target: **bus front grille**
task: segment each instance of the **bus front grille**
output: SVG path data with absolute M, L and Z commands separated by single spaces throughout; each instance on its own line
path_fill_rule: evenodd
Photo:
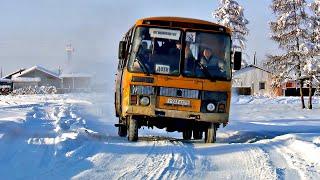
M 199 99 L 199 90 L 184 89 L 176 88 L 160 87 L 159 95 L 162 96 L 173 97 L 186 98 L 195 99 Z

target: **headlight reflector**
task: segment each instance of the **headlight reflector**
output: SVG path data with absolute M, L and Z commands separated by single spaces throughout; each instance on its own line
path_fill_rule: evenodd
M 150 98 L 148 97 L 144 97 L 146 96 L 140 98 L 140 104 L 144 106 L 148 106 L 150 103 Z
M 207 110 L 211 112 L 213 112 L 215 109 L 215 105 L 212 103 L 208 103 L 207 106 Z

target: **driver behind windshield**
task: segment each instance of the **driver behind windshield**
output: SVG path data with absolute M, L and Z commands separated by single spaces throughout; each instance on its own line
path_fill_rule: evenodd
M 151 51 L 148 47 L 148 43 L 146 41 L 142 41 L 140 45 L 138 50 L 137 57 L 140 60 L 138 61 L 134 61 L 133 65 L 133 69 L 137 71 L 143 68 L 147 68 L 147 70 L 149 70 L 153 67 L 153 63 L 152 63 L 150 58 L 151 52 Z M 143 64 L 143 65 L 141 68 L 141 64 Z
M 206 67 L 211 66 L 212 66 L 216 68 L 221 72 L 224 72 L 225 70 L 225 62 L 221 57 L 219 53 L 220 52 L 215 52 L 214 54 L 210 48 L 204 48 L 202 56 L 200 60 L 200 63 Z M 217 49 L 216 51 L 218 51 Z
M 148 45 L 147 42 L 143 41 L 142 41 L 140 46 L 138 54 L 139 58 L 141 58 L 142 61 L 147 63 L 148 64 L 150 60 L 150 57 L 151 51 L 152 50 L 148 49 Z

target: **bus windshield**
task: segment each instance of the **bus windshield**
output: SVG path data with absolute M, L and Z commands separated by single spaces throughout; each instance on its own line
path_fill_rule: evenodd
M 214 79 L 227 80 L 231 80 L 231 67 L 230 63 L 231 45 L 231 41 L 230 37 L 224 34 L 218 33 L 210 33 L 204 32 L 190 31 L 186 33 L 185 40 L 186 44 L 185 51 L 184 63 L 183 74 L 189 77 L 197 77 Z
M 179 69 L 181 53 L 181 31 L 179 30 L 159 28 L 145 27 L 138 27 L 135 32 L 132 48 L 132 52 L 130 58 L 128 66 L 129 70 L 135 72 L 140 72 L 150 74 L 159 74 L 178 75 L 180 74 Z

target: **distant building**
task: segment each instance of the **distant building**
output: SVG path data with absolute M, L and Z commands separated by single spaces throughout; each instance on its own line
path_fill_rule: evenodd
M 14 88 L 15 89 L 31 86 L 55 86 L 56 88 L 60 88 L 61 86 L 61 79 L 59 75 L 44 68 L 39 66 L 35 66 L 28 69 L 26 69 L 22 71 L 16 71 L 16 72 L 6 76 L 7 78 L 12 80 Z
M 67 74 L 63 74 L 59 77 L 62 79 L 62 84 L 61 89 L 62 87 L 63 92 L 70 92 L 81 91 L 85 91 L 90 90 L 91 81 L 92 77 L 90 74 L 78 73 L 71 73 Z
M 13 84 L 11 80 L 10 79 L 6 79 L 0 78 L 0 95 L 6 95 L 10 93 L 11 91 L 12 93 L 13 88 Z
M 288 81 L 283 83 L 282 82 L 281 88 L 283 97 L 284 96 L 300 96 L 300 85 L 299 81 L 291 80 Z M 304 96 L 308 96 L 309 94 L 309 86 L 306 84 L 304 84 L 302 90 Z M 314 94 L 316 90 L 317 86 L 317 83 L 315 82 L 313 82 L 312 94 Z
M 10 74 L 4 77 L 6 81 L 10 81 L 12 84 L 12 89 L 18 89 L 28 87 L 52 86 L 56 87 L 59 93 L 76 92 L 80 92 L 89 91 L 91 86 L 92 75 L 88 74 L 80 73 L 67 73 L 60 75 L 44 68 L 40 66 L 35 66 L 28 69 L 21 69 Z
M 233 89 L 233 93 L 236 93 L 240 95 L 270 95 L 274 92 L 273 91 L 271 87 L 271 80 L 272 76 L 271 72 L 255 65 L 249 65 L 239 70 L 234 73 L 232 83 Z

